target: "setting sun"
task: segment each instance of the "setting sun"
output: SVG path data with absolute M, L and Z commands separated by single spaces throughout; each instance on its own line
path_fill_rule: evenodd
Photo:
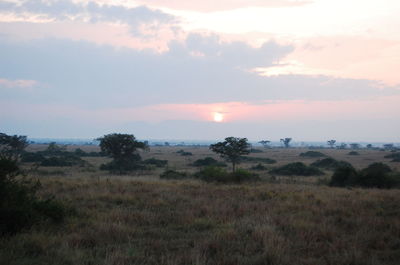
M 214 114 L 214 121 L 217 122 L 222 122 L 224 119 L 224 115 L 222 113 L 216 112 Z

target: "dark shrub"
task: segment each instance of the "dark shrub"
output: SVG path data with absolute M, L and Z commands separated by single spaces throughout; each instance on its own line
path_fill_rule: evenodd
M 400 154 L 399 152 L 395 152 L 390 154 L 389 154 L 384 157 L 387 158 L 392 158 L 392 162 L 400 162 Z
M 78 148 L 72 153 L 75 155 L 81 157 L 98 157 L 105 156 L 105 154 L 101 152 L 86 152 L 81 149 L 82 148 Z
M 354 155 L 352 156 L 361 155 L 359 153 L 355 151 L 352 151 L 347 154 L 349 155 Z
M 370 188 L 391 188 L 400 186 L 400 174 L 392 172 L 389 166 L 382 163 L 373 163 L 359 172 L 358 172 L 350 165 L 343 165 L 337 168 L 332 176 L 330 185 L 343 187 L 344 186 L 354 186 Z
M 12 235 L 24 229 L 28 229 L 35 223 L 45 220 L 51 220 L 57 222 L 61 222 L 64 218 L 66 214 L 64 206 L 60 203 L 52 199 L 46 200 L 42 200 L 37 197 L 36 193 L 40 186 L 39 182 L 35 182 L 31 180 L 27 180 L 23 178 L 18 180 L 15 178 L 19 171 L 17 162 L 9 159 L 0 159 L 0 235 Z
M 296 163 L 292 163 L 270 170 L 271 175 L 272 174 L 278 175 L 297 176 L 308 176 L 323 175 L 324 173 L 320 170 L 317 168 L 311 166 L 307 166 L 304 164 L 300 162 L 294 162 Z
M 160 177 L 162 179 L 184 179 L 188 178 L 188 175 L 186 173 L 180 172 L 173 170 L 167 170 L 161 174 Z
M 181 149 L 182 150 L 177 151 L 176 153 L 180 154 L 182 156 L 191 156 L 194 155 L 190 152 L 187 152 Z
M 46 167 L 52 167 L 52 166 L 56 167 L 75 166 L 84 166 L 86 162 L 79 157 L 74 155 L 68 154 L 69 155 L 59 156 L 55 156 L 47 158 L 46 158 L 42 161 L 40 165 Z
M 331 186 L 342 187 L 349 186 L 353 185 L 354 180 L 357 176 L 358 174 L 355 168 L 350 164 L 341 164 L 341 165 L 337 167 L 332 176 L 329 185 Z
M 310 165 L 312 166 L 320 168 L 329 169 L 335 169 L 340 166 L 342 165 L 349 164 L 348 162 L 342 161 L 338 161 L 332 158 L 328 157 L 328 158 L 321 159 L 314 162 Z
M 251 148 L 250 151 L 250 153 L 263 153 L 263 151 L 259 149 L 257 149 Z
M 145 170 L 149 168 L 145 165 L 141 163 L 140 157 L 136 159 L 124 159 L 115 160 L 115 159 L 108 163 L 100 165 L 100 170 L 107 170 L 111 172 L 111 173 L 122 174 L 128 173 L 130 171 L 141 170 Z
M 276 163 L 276 160 L 268 158 L 258 157 L 245 156 L 241 156 L 241 158 L 243 161 L 254 162 L 270 164 L 272 164 Z
M 325 157 L 326 155 L 320 152 L 316 151 L 308 151 L 304 153 L 302 153 L 298 156 L 303 157 L 309 157 L 313 158 L 318 157 Z
M 34 163 L 42 162 L 45 158 L 41 153 L 35 152 L 24 152 L 21 157 L 21 162 L 36 162 Z
M 147 159 L 143 161 L 143 164 L 148 165 L 153 165 L 157 167 L 164 167 L 168 164 L 168 160 L 162 160 L 154 158 L 149 158 L 151 159 Z
M 263 170 L 267 170 L 268 168 L 263 165 L 260 163 L 250 168 L 253 170 L 257 170 L 262 171 Z
M 211 157 L 206 157 L 203 159 L 199 159 L 194 162 L 193 161 L 193 166 L 199 167 L 212 166 L 216 166 L 225 167 L 227 166 L 226 163 L 220 162 L 215 159 Z
M 399 179 L 397 179 L 395 174 L 389 174 L 393 172 L 390 167 L 385 164 L 381 163 L 373 163 L 366 168 L 360 171 L 359 175 L 355 178 L 354 185 L 364 187 L 368 187 L 373 188 L 371 187 L 382 188 L 391 188 L 395 186 L 399 183 Z
M 234 172 L 229 173 L 224 169 L 219 167 L 212 166 L 208 167 L 207 167 L 200 171 L 195 174 L 195 177 L 201 180 L 208 182 L 231 183 L 239 183 L 253 181 L 257 181 L 261 179 L 257 176 L 257 175 L 245 170 L 241 169 L 239 169 Z

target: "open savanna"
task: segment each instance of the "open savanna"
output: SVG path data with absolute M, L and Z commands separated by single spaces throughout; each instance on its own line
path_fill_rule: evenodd
M 323 183 L 331 177 L 332 171 L 325 171 L 325 175 L 312 177 L 272 177 L 267 170 L 257 172 L 262 180 L 258 182 L 245 184 L 224 184 L 204 183 L 194 179 L 180 180 L 160 180 L 158 175 L 166 169 L 157 168 L 121 176 L 112 175 L 97 168 L 109 158 L 99 157 L 84 157 L 88 164 L 83 167 L 40 167 L 31 171 L 30 176 L 39 178 L 42 184 L 40 195 L 46 197 L 52 194 L 70 209 L 70 213 L 62 224 L 42 223 L 14 236 L 2 238 L 0 242 L 0 264 L 30 265 L 35 264 L 183 264 L 249 264 L 318 264 L 347 265 L 400 264 L 400 190 L 394 190 L 332 188 Z M 182 172 L 193 173 L 199 170 L 190 165 L 197 159 L 209 156 L 217 158 L 207 147 L 152 147 L 149 152 L 142 152 L 141 156 L 145 159 L 153 157 L 170 161 L 168 167 Z M 375 150 L 357 150 L 358 156 L 347 155 L 350 150 L 323 149 L 316 150 L 336 159 L 348 161 L 360 170 L 373 162 L 384 162 L 398 171 L 400 166 L 383 157 L 390 152 Z M 318 159 L 300 157 L 299 154 L 309 150 L 293 148 L 262 149 L 263 153 L 253 153 L 249 156 L 275 159 L 277 164 L 264 164 L 269 168 L 300 161 L 309 164 Z M 33 145 L 27 148 L 31 151 L 45 149 L 46 146 Z M 247 162 L 239 165 L 243 168 L 250 168 L 259 162 Z M 95 146 L 81 146 L 86 151 L 98 151 Z M 182 156 L 176 152 L 182 149 L 193 156 Z M 73 150 L 77 146 L 70 146 L 69 150 Z M 24 165 L 29 169 L 33 165 Z

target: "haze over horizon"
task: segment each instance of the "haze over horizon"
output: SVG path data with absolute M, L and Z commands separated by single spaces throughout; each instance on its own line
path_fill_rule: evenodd
M 298 141 L 324 141 L 328 140 L 368 142 L 400 142 L 400 16 L 400 0 L 336 0 L 260 0 L 182 1 L 150 0 L 144 1 L 104 0 L 90 1 L 86 0 L 36 1 L 0 0 L 0 132 L 27 135 L 32 138 L 92 138 L 113 132 L 130 133 L 141 139 L 187 139 L 212 140 L 232 136 L 276 140 L 290 136 Z

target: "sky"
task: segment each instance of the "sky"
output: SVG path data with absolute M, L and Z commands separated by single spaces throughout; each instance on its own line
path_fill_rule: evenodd
M 83 0 L 0 0 L 0 131 L 10 134 L 20 134 L 35 138 L 95 138 L 112 132 L 129 133 L 141 139 L 219 140 L 229 136 L 246 137 L 252 140 L 278 140 L 289 136 L 295 141 L 325 141 L 331 139 L 342 141 L 400 142 L 400 0 L 234 0 L 204 1 L 184 0 L 99 0 L 95 1 Z

